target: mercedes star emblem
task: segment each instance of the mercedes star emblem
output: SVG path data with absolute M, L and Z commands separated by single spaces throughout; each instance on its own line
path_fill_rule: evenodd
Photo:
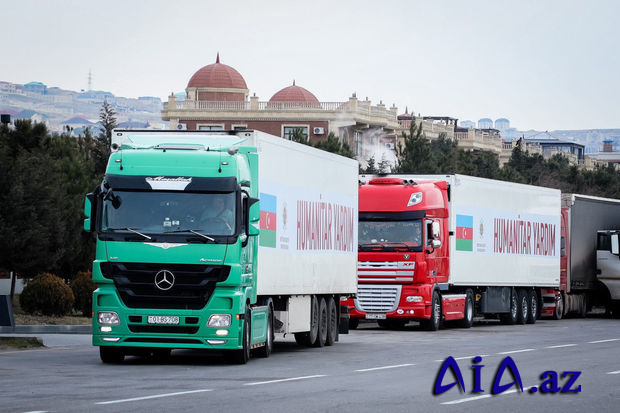
M 162 291 L 166 291 L 172 288 L 173 284 L 174 286 L 175 278 L 171 271 L 165 270 L 161 270 L 155 275 L 154 282 L 155 286 Z

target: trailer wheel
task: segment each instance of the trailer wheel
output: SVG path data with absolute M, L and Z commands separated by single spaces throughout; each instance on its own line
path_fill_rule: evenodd
M 328 298 L 327 311 L 328 321 L 327 326 L 327 334 L 326 345 L 329 346 L 333 345 L 337 339 L 338 335 L 338 314 L 334 298 Z
M 431 319 L 423 321 L 423 325 L 427 331 L 437 331 L 440 326 L 442 312 L 441 303 L 441 299 L 436 290 L 432 297 L 432 308 Z
M 310 330 L 308 333 L 308 340 L 306 345 L 310 346 L 315 343 L 319 332 L 320 319 L 319 310 L 319 305 L 317 297 L 314 294 L 311 298 L 311 321 Z
M 538 304 L 538 295 L 536 290 L 531 290 L 527 293 L 528 303 L 529 306 L 528 311 L 527 324 L 535 324 L 538 316 L 539 311 Z
M 510 304 L 510 311 L 507 313 L 500 314 L 500 319 L 502 324 L 509 325 L 513 325 L 517 323 L 519 309 L 518 308 L 518 299 L 516 290 L 512 289 L 511 293 Z
M 266 338 L 265 345 L 256 349 L 256 355 L 265 358 L 269 357 L 272 352 L 273 348 L 274 335 L 273 322 L 273 311 L 271 299 L 270 298 L 267 302 L 268 309 Z
M 349 328 L 350 330 L 354 330 L 358 328 L 359 324 L 359 319 L 357 318 L 349 318 L 348 322 L 349 324 Z
M 519 289 L 517 294 L 518 300 L 518 311 L 517 324 L 525 324 L 529 316 L 529 310 L 528 295 L 527 291 L 523 289 Z
M 313 344 L 314 347 L 323 347 L 325 344 L 327 339 L 328 321 L 327 305 L 324 298 L 320 298 L 319 303 L 319 315 L 318 332 L 317 337 Z
M 111 347 L 100 346 L 99 348 L 101 361 L 106 364 L 117 364 L 122 363 L 125 357 L 124 352 L 117 348 Z
M 251 316 L 248 306 L 246 308 L 244 317 L 243 328 L 242 349 L 229 351 L 226 354 L 228 361 L 232 364 L 245 364 L 249 361 L 250 357 L 251 324 L 250 320 Z
M 560 320 L 563 318 L 564 312 L 564 301 L 563 294 L 564 293 L 560 292 L 556 304 L 555 309 L 554 307 L 553 318 L 555 320 Z
M 464 313 L 464 317 L 459 323 L 462 328 L 471 328 L 473 324 L 474 311 L 473 292 L 471 289 L 467 289 L 466 292 L 465 304 Z

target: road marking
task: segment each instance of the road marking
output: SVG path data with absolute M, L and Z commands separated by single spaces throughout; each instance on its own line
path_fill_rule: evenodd
M 618 341 L 620 340 L 619 338 L 613 338 L 615 339 L 610 339 L 600 340 L 588 342 L 589 344 L 593 344 L 609 342 Z
M 577 344 L 565 344 L 561 345 L 557 345 L 544 347 L 547 349 L 552 349 L 559 348 L 570 347 L 577 346 Z
M 502 355 L 517 353 L 533 351 L 536 349 L 530 348 L 526 349 L 514 350 L 504 352 L 500 352 L 496 354 Z
M 62 346 L 54 347 L 45 347 L 45 346 L 40 348 L 34 349 L 21 350 L 9 351 L 0 351 L 0 356 L 6 354 L 22 353 L 35 352 L 39 352 L 57 350 L 68 350 L 73 348 L 71 347 L 65 347 L 67 346 L 61 347 Z
M 315 378 L 324 377 L 327 375 L 312 375 L 310 376 L 305 376 L 290 378 L 280 379 L 267 381 L 257 382 L 248 383 L 244 383 L 244 385 L 249 386 L 259 385 L 266 384 L 282 382 L 301 380 Z
M 454 358 L 454 360 L 459 360 L 472 359 L 475 357 L 487 357 L 490 355 L 477 355 L 475 356 L 466 356 Z M 434 360 L 437 362 L 443 362 L 446 360 L 437 359 L 439 360 Z
M 377 367 L 362 369 L 354 370 L 357 372 L 363 372 L 379 370 L 395 368 L 410 366 L 414 366 L 416 364 L 401 364 L 397 365 L 394 365 Z
M 213 389 L 200 389 L 198 390 L 186 391 L 147 396 L 139 397 L 124 399 L 101 402 L 94 403 L 100 405 L 104 405 L 136 401 L 151 399 L 159 398 L 176 396 L 181 395 L 206 392 L 213 391 Z
M 507 394 L 517 393 L 522 392 L 520 388 L 516 389 L 513 389 L 505 391 L 497 395 L 488 394 L 459 399 L 441 403 L 443 405 L 447 405 L 458 404 L 471 401 L 493 397 L 499 396 Z M 523 386 L 523 393 L 526 393 L 532 386 Z
M 607 374 L 613 375 L 618 374 L 620 374 L 620 370 L 618 370 L 616 371 L 608 372 Z
M 27 412 L 23 412 L 26 413 L 46 413 L 49 411 L 29 411 Z
M 454 401 L 444 402 L 440 404 L 444 405 L 447 405 L 458 404 L 470 401 L 493 397 L 491 395 L 487 394 L 486 395 L 482 395 L 470 397 L 462 399 L 452 400 Z

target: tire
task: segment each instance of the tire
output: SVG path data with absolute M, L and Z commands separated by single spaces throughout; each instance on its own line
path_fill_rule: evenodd
M 564 301 L 563 294 L 564 293 L 560 292 L 559 297 L 556 303 L 556 307 L 554 308 L 553 317 L 554 320 L 560 320 L 563 318 L 564 312 Z
M 504 313 L 500 314 L 500 320 L 502 324 L 509 325 L 513 325 L 517 323 L 518 315 L 518 298 L 516 290 L 512 289 L 511 293 L 510 302 L 510 309 L 508 313 Z
M 466 292 L 465 304 L 464 313 L 464 318 L 458 322 L 461 328 L 471 328 L 473 324 L 474 310 L 473 292 L 471 289 L 467 289 Z
M 319 298 L 319 317 L 318 332 L 316 340 L 311 344 L 315 347 L 323 347 L 325 344 L 327 339 L 328 321 L 327 305 L 324 298 Z
M 528 295 L 527 291 L 523 289 L 519 289 L 517 295 L 518 314 L 517 315 L 517 324 L 525 324 L 529 316 L 529 312 Z
M 249 361 L 250 357 L 251 323 L 251 317 L 249 307 L 246 307 L 244 318 L 243 327 L 242 349 L 229 351 L 227 355 L 228 361 L 232 364 L 238 364 L 240 365 L 245 364 Z
M 535 324 L 537 319 L 539 315 L 539 302 L 538 295 L 536 290 L 531 290 L 527 293 L 528 303 L 528 316 L 526 322 L 528 324 Z
M 325 343 L 327 346 L 331 346 L 337 341 L 338 337 L 338 313 L 334 299 L 330 297 L 327 304 L 327 338 Z
M 350 331 L 351 330 L 354 330 L 358 328 L 360 320 L 358 319 L 360 318 L 349 318 L 348 322 Z
M 311 314 L 310 312 L 311 320 L 310 330 L 308 333 L 308 338 L 306 344 L 307 346 L 311 346 L 315 343 L 318 336 L 320 319 L 319 321 L 319 304 L 316 296 L 313 295 L 311 298 Z
M 439 330 L 440 325 L 441 321 L 442 310 L 441 305 L 441 299 L 438 292 L 434 290 L 431 303 L 432 309 L 431 318 L 428 320 L 424 320 L 423 327 L 428 331 L 435 331 Z
M 580 318 L 585 318 L 587 314 L 587 303 L 585 295 L 584 295 L 582 300 L 580 300 L 580 304 L 579 308 L 578 315 Z
M 610 303 L 611 309 L 611 316 L 615 319 L 620 319 L 620 301 L 611 301 L 611 305 Z
M 273 322 L 273 310 L 271 300 L 267 302 L 268 309 L 267 320 L 267 328 L 265 345 L 256 349 L 256 355 L 263 358 L 268 358 L 271 354 L 273 350 L 274 335 Z
M 125 355 L 123 351 L 117 348 L 112 347 L 100 346 L 99 348 L 101 361 L 106 364 L 118 364 L 124 362 Z

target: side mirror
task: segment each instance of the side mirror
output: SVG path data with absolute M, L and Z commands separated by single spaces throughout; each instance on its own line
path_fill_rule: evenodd
M 435 239 L 433 240 L 432 241 L 432 246 L 434 249 L 439 248 L 440 248 L 442 244 L 440 240 Z
M 249 215 L 248 236 L 255 236 L 259 235 L 260 231 L 259 227 L 260 215 L 260 204 L 258 198 L 251 198 L 248 200 L 249 206 Z
M 84 210 L 84 214 L 86 218 L 83 223 L 83 227 L 86 232 L 90 232 L 91 230 L 91 212 L 92 208 L 90 200 L 87 195 L 87 197 L 85 197 Z
M 611 250 L 612 254 L 619 255 L 619 235 L 617 234 L 612 234 L 611 237 Z

